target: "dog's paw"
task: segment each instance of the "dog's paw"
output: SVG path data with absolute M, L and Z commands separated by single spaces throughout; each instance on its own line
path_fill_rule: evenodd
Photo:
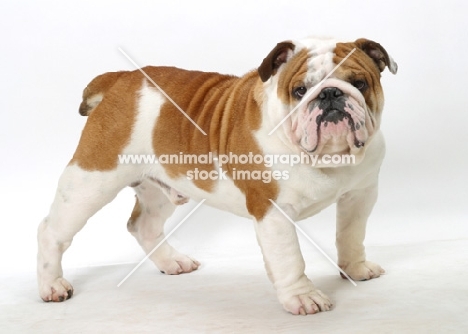
M 197 270 L 201 263 L 187 256 L 182 254 L 178 254 L 166 259 L 158 260 L 156 264 L 160 271 L 165 274 L 172 275 L 176 275 L 184 273 L 189 273 L 195 270 Z
M 358 281 L 362 281 L 380 277 L 381 275 L 385 273 L 385 270 L 380 267 L 380 265 L 374 263 L 369 261 L 365 261 L 363 262 L 353 263 L 346 266 L 340 266 L 346 274 L 354 280 Z M 343 278 L 347 278 L 341 273 L 340 273 Z
M 40 295 L 44 302 L 49 302 L 51 301 L 56 302 L 61 302 L 71 298 L 74 291 L 72 286 L 69 282 L 62 278 L 56 278 L 52 283 L 46 284 L 48 283 L 41 284 L 40 289 Z
M 329 311 L 333 305 L 329 298 L 323 293 L 319 290 L 315 289 L 307 293 L 298 295 L 292 296 L 286 299 L 283 299 L 282 303 L 285 310 L 295 315 L 301 315 L 314 314 L 322 311 Z

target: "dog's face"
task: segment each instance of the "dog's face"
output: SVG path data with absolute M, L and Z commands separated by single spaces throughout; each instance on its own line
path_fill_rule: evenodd
M 353 154 L 358 164 L 364 156 L 366 145 L 380 126 L 381 114 L 383 107 L 383 93 L 380 81 L 381 72 L 388 66 L 392 73 L 396 73 L 398 67 L 381 45 L 372 41 L 361 39 L 351 43 L 337 43 L 332 40 L 309 39 L 304 41 L 279 43 L 264 60 L 258 71 L 264 84 L 264 110 L 267 114 L 272 127 L 283 121 L 279 135 L 284 142 L 310 154 L 316 155 Z

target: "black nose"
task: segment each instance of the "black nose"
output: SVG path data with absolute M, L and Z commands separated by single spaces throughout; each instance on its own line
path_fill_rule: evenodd
M 345 102 L 343 98 L 344 94 L 341 90 L 336 87 L 328 87 L 323 89 L 320 93 L 318 97 L 320 101 L 319 108 L 323 110 L 323 113 L 319 120 L 322 122 L 332 122 L 336 124 L 344 119 L 345 114 L 344 112 Z
M 326 87 L 328 88 L 324 88 L 319 95 L 319 98 L 322 100 L 332 100 L 343 95 L 343 92 L 339 89 L 335 87 Z

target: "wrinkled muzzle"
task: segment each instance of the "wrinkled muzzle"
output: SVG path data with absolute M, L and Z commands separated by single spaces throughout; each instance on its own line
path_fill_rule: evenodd
M 364 99 L 361 94 L 357 94 L 351 88 L 351 93 L 346 93 L 344 89 L 349 87 L 326 86 L 315 96 L 300 111 L 293 130 L 296 142 L 308 153 L 316 155 L 351 154 L 356 155 L 356 161 L 362 159 L 365 145 L 369 138 L 374 132 L 374 119 L 367 109 Z

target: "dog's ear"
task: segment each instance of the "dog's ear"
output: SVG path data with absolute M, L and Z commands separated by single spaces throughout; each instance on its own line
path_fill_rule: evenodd
M 375 62 L 381 73 L 387 66 L 392 74 L 396 74 L 398 69 L 397 63 L 389 56 L 387 52 L 380 44 L 373 41 L 366 39 L 362 38 L 355 41 L 356 46 L 364 51 L 371 59 Z
M 271 51 L 263 61 L 258 69 L 258 72 L 262 81 L 265 82 L 273 75 L 275 74 L 280 66 L 287 61 L 289 53 L 294 50 L 295 46 L 292 42 L 282 42 L 277 44 L 275 48 Z

